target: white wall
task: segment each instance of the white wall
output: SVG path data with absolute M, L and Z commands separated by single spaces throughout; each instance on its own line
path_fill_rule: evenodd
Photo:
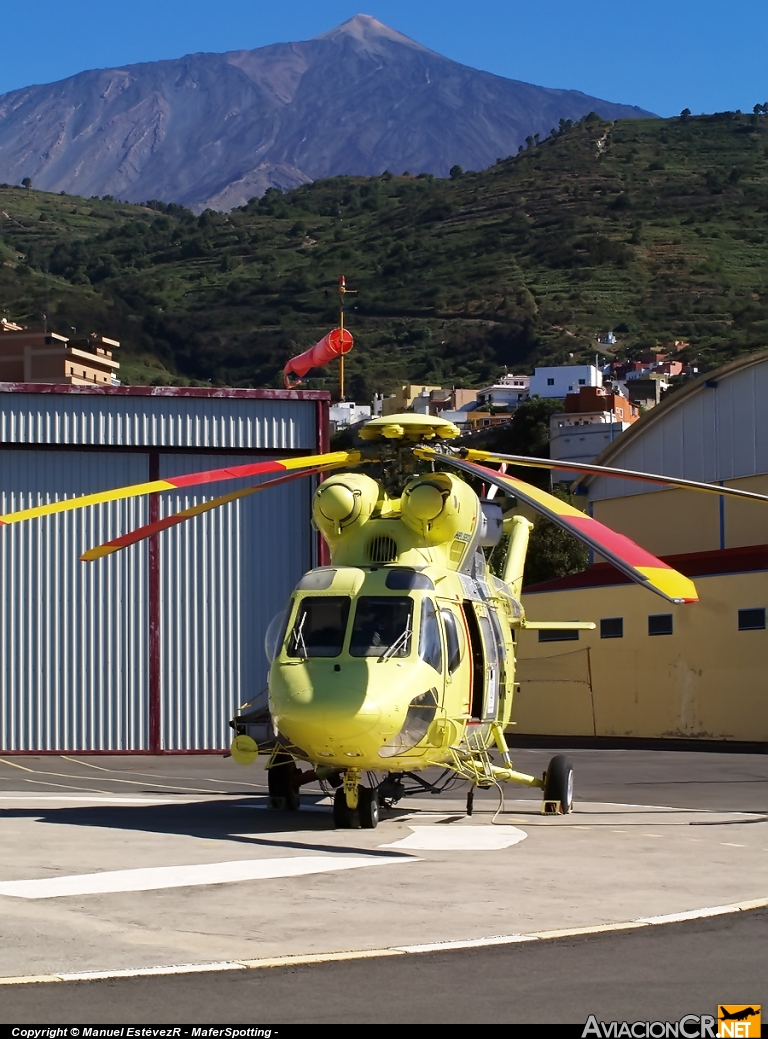
M 603 386 L 602 373 L 593 365 L 582 365 L 580 366 L 537 367 L 530 383 L 530 397 L 536 396 L 554 398 L 563 398 L 569 393 L 578 393 L 580 386 Z

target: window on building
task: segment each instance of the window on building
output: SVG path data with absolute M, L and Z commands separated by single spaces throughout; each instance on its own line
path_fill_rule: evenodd
M 554 378 L 547 378 L 547 385 L 550 386 L 554 386 L 555 381 Z
M 738 630 L 757 630 L 766 628 L 766 608 L 752 608 L 750 609 L 740 609 L 738 612 Z
M 586 380 L 580 378 L 578 381 L 579 385 L 586 385 Z
M 579 631 L 567 629 L 550 629 L 548 630 L 539 630 L 538 635 L 538 641 L 541 643 L 546 642 L 569 641 L 575 641 L 579 640 Z
M 623 617 L 615 617 L 613 618 L 603 618 L 600 622 L 600 638 L 622 638 L 624 633 L 623 630 Z
M 649 615 L 648 620 L 648 635 L 669 635 L 673 634 L 673 616 L 670 614 L 661 614 L 659 615 Z

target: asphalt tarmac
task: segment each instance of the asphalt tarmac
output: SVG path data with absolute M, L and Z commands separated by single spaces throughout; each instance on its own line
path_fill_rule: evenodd
M 768 755 L 634 750 L 568 751 L 576 770 L 576 812 L 564 818 L 541 817 L 533 792 L 509 788 L 500 814 L 496 790 L 478 797 L 472 819 L 465 817 L 462 787 L 441 798 L 422 795 L 386 816 L 376 831 L 334 830 L 328 801 L 318 787 L 308 787 L 299 813 L 266 811 L 263 763 L 243 769 L 220 757 L 150 757 L 25 756 L 0 758 L 0 1022 L 103 1023 L 583 1022 L 590 1013 L 608 1020 L 676 1020 L 685 1013 L 713 1014 L 718 1002 L 766 1003 L 767 910 L 748 907 L 768 903 Z M 518 769 L 543 772 L 551 753 L 527 748 L 514 753 Z
M 403 959 L 359 960 L 253 971 L 242 974 L 217 973 L 9 987 L 2 990 L 2 1018 L 6 1022 L 47 1024 L 244 1024 L 265 1027 L 295 1024 L 418 1024 L 585 1023 L 590 1014 L 603 1021 L 678 1021 L 684 1014 L 716 1015 L 717 1003 L 767 1005 L 768 912 L 760 910 L 640 930 L 554 940 L 530 947 L 517 945 L 429 954 Z

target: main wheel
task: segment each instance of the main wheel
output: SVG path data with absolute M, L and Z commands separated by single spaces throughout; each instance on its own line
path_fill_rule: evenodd
M 560 801 L 563 814 L 569 814 L 573 807 L 573 781 L 574 771 L 571 761 L 564 755 L 557 755 L 551 759 L 545 775 L 544 801 Z
M 359 787 L 359 798 L 358 809 L 361 828 L 376 828 L 379 821 L 379 803 L 377 791 L 364 787 Z
M 346 794 L 343 787 L 340 787 L 335 791 L 333 808 L 334 824 L 336 828 L 352 828 L 358 824 L 358 809 L 353 810 L 349 808 L 346 801 Z M 361 787 L 359 793 L 363 793 Z
M 268 788 L 271 808 L 295 811 L 300 808 L 299 785 L 299 773 L 295 761 L 289 754 L 281 753 L 276 756 L 271 767 L 267 770 Z

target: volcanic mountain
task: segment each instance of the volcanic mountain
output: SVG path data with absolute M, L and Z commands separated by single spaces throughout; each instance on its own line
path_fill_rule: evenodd
M 638 107 L 612 103 L 577 92 L 540 87 L 478 71 L 441 56 L 366 15 L 357 15 L 337 28 L 311 40 L 219 54 L 199 53 L 177 59 L 83 72 L 56 83 L 23 88 L 0 96 L 0 181 L 16 183 L 29 176 L 36 188 L 88 196 L 108 194 L 126 201 L 164 200 L 195 208 L 231 209 L 273 186 L 285 190 L 314 179 L 343 174 L 376 175 L 387 169 L 445 176 L 453 165 L 479 170 L 516 151 L 529 135 L 545 135 L 563 119 L 577 120 L 593 110 L 606 119 L 650 116 Z

